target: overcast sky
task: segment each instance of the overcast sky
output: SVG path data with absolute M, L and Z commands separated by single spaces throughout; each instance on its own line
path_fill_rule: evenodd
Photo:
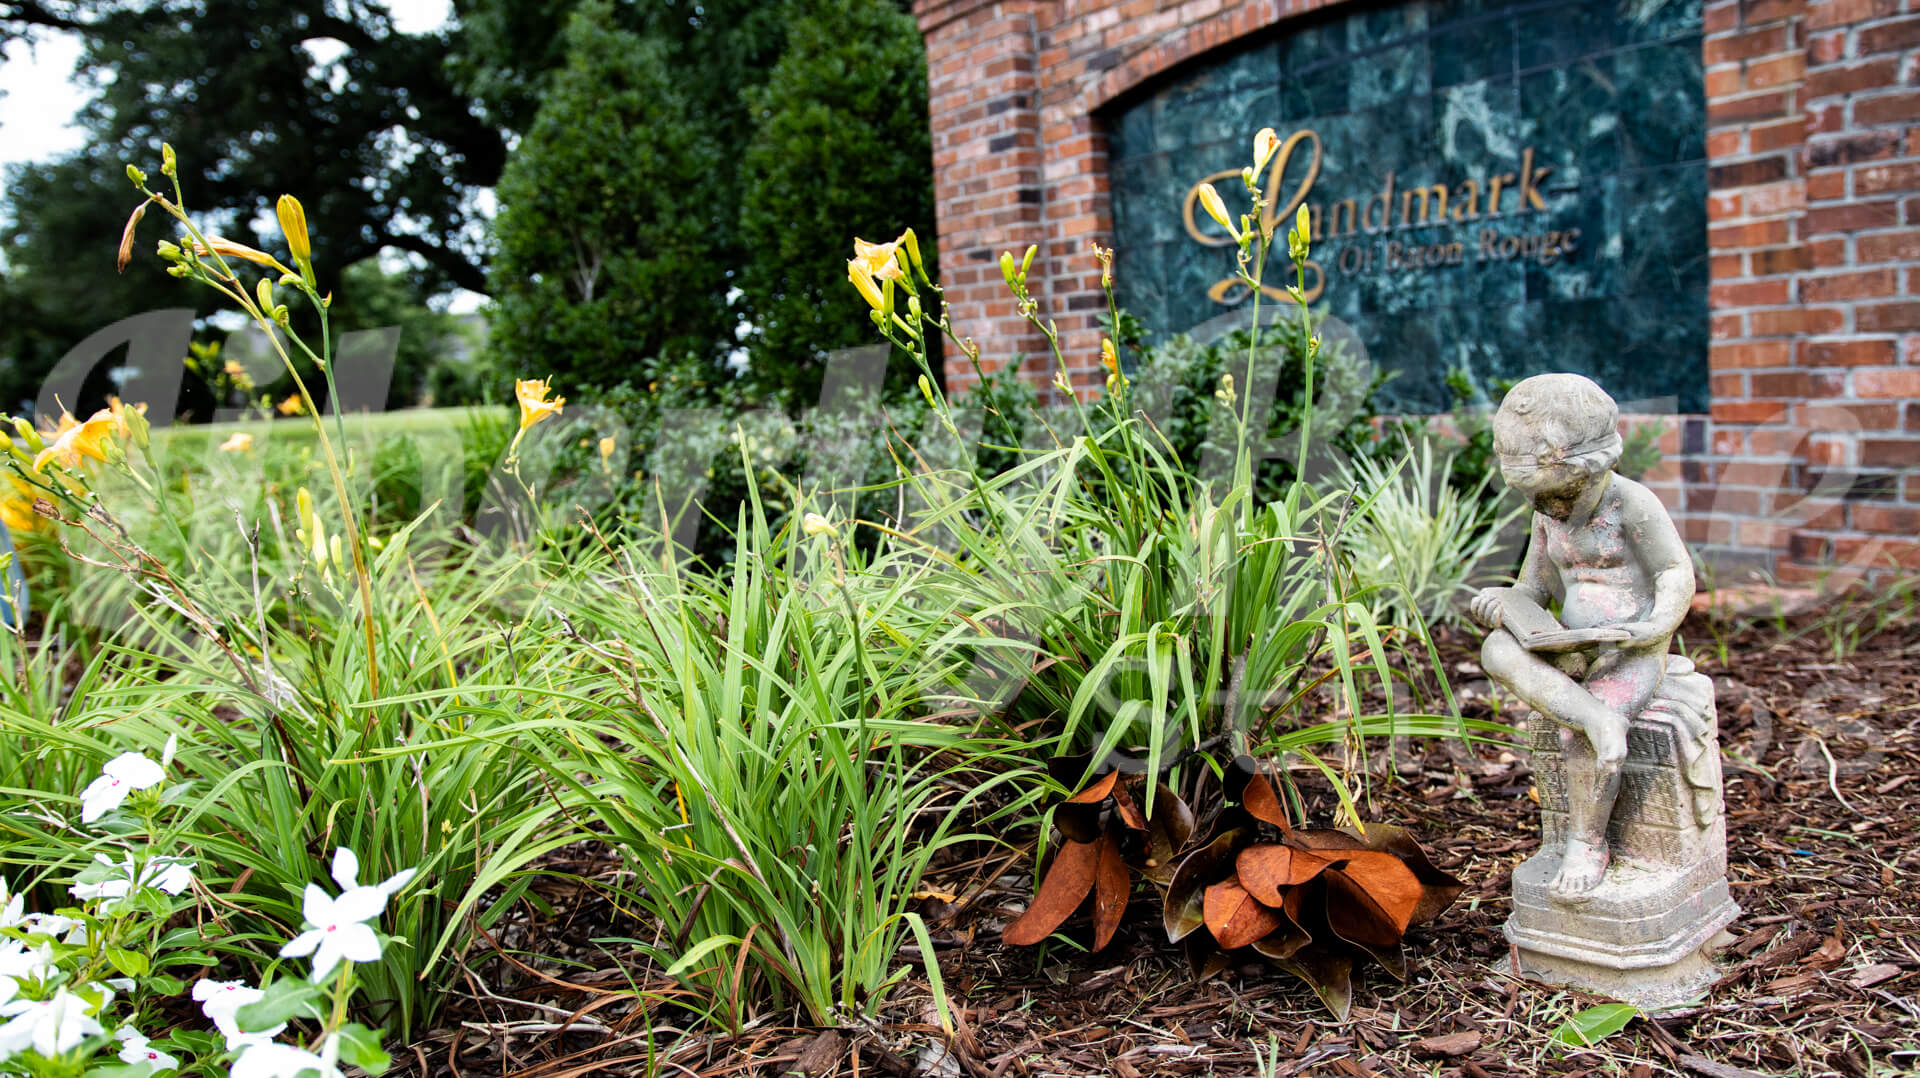
M 83 135 L 71 124 L 75 113 L 85 103 L 85 94 L 73 81 L 74 66 L 79 57 L 79 45 L 73 35 L 48 31 L 37 34 L 38 42 L 33 48 L 17 40 L 6 49 L 4 64 L 0 64 L 0 89 L 6 93 L 0 100 L 0 165 L 44 159 L 77 148 Z M 397 28 L 407 34 L 440 27 L 449 17 L 449 0 L 387 0 Z
M 9 44 L 0 70 L 0 169 L 15 163 L 48 159 L 79 147 L 84 133 L 72 123 L 75 115 L 86 101 L 86 93 L 74 80 L 74 68 L 81 52 L 76 36 L 64 33 L 40 32 L 33 47 L 20 40 Z M 397 29 L 406 34 L 432 30 L 444 24 L 450 16 L 450 0 L 387 0 Z M 452 299 L 452 309 L 459 314 L 476 309 L 482 297 L 461 290 Z M 317 60 L 330 62 L 341 51 L 326 41 L 310 47 Z

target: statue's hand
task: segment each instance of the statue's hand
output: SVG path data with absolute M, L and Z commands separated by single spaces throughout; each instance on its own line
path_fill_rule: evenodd
M 1651 621 L 1633 621 L 1616 626 L 1632 635 L 1627 639 L 1616 646 L 1630 648 L 1648 646 L 1662 642 L 1671 636 L 1671 630 Z
M 1490 629 L 1499 628 L 1502 622 L 1503 606 L 1500 598 L 1493 589 L 1482 589 L 1469 604 L 1469 613 L 1471 617 L 1485 627 Z

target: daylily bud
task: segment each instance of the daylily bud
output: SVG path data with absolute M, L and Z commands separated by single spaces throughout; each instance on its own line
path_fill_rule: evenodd
M 917 385 L 923 397 L 930 407 L 937 407 L 932 385 L 928 377 L 923 373 L 917 380 Z
M 804 515 L 802 525 L 803 533 L 809 537 L 824 535 L 831 537 L 837 537 L 838 533 L 833 524 L 823 515 L 811 512 Z
M 130 262 L 132 255 L 132 247 L 137 226 L 146 212 L 147 203 L 143 201 L 132 212 L 124 227 L 117 254 L 117 270 L 123 273 Z
M 161 259 L 171 262 L 176 262 L 184 257 L 182 250 L 177 244 L 166 240 L 162 240 L 157 243 L 156 253 Z
M 1198 189 L 1198 197 L 1207 214 L 1237 239 L 1240 235 L 1234 228 L 1223 200 L 1211 183 L 1202 183 Z
M 1256 189 L 1254 170 L 1250 167 L 1243 167 L 1241 173 L 1241 177 L 1245 186 L 1251 191 Z
M 1026 277 L 1037 252 L 1037 245 L 1030 245 L 1026 251 L 1020 266 L 1020 274 L 1023 279 Z
M 898 242 L 906 252 L 912 268 L 924 275 L 924 264 L 918 248 L 916 235 L 911 228 L 907 228 L 902 234 Z
M 170 144 L 162 143 L 163 162 L 161 171 L 164 176 L 173 177 L 177 171 L 177 156 Z
M 290 311 L 287 305 L 280 305 L 272 309 L 272 320 L 278 325 L 286 329 L 290 324 Z
M 1279 147 L 1279 141 L 1273 128 L 1267 127 L 1260 130 L 1253 139 L 1254 164 L 1253 171 L 1257 173 L 1263 170 Z
M 273 301 L 272 284 L 268 279 L 263 277 L 256 284 L 256 298 L 262 310 L 273 310 L 275 306 Z
M 1003 277 L 1010 287 L 1016 283 L 1017 271 L 1011 252 L 1003 252 L 1000 261 Z
M 143 170 L 130 163 L 126 167 L 126 174 L 135 187 L 142 187 L 145 185 L 147 177 Z
M 310 278 L 312 253 L 304 210 L 299 201 L 290 194 L 283 194 L 277 202 L 276 212 L 280 226 L 287 239 L 292 259 L 301 270 L 304 277 Z

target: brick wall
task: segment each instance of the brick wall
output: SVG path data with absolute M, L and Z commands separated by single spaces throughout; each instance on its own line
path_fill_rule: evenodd
M 1710 416 L 1674 418 L 1666 462 L 1651 479 L 1693 545 L 1715 561 L 1774 569 L 1783 580 L 1806 580 L 1824 563 L 1920 566 L 1920 473 L 1920 418 L 1920 0 L 1707 0 L 1703 39 L 1708 115 L 1712 335 Z M 1115 97 L 1223 44 L 1336 0 L 921 0 L 915 5 L 929 55 L 933 149 L 942 259 L 957 327 L 980 342 L 989 368 L 1024 353 L 1029 377 L 1048 382 L 1054 370 L 1043 339 L 1017 319 L 999 276 L 999 253 L 1040 247 L 1029 283 L 1057 324 L 1076 385 L 1098 385 L 1098 315 L 1105 307 L 1089 245 L 1113 243 L 1104 134 L 1091 114 Z M 956 389 L 973 381 L 970 369 L 948 370 Z

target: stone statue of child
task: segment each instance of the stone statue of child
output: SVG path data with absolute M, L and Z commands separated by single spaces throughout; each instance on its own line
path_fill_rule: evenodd
M 1629 723 L 1652 699 L 1666 670 L 1669 642 L 1688 610 L 1695 583 L 1690 557 L 1664 506 L 1649 489 L 1612 471 L 1622 452 L 1617 405 L 1598 385 L 1583 376 L 1561 373 L 1531 377 L 1511 388 L 1493 420 L 1494 443 L 1505 482 L 1532 506 L 1531 540 L 1515 587 L 1483 589 L 1471 602 L 1470 615 L 1490 629 L 1480 656 L 1487 676 L 1560 725 L 1562 744 L 1583 735 L 1592 745 L 1595 765 L 1590 773 L 1569 774 L 1567 844 L 1561 865 L 1548 890 L 1557 902 L 1581 902 L 1603 882 L 1611 858 L 1607 829 L 1620 787 Z M 1552 597 L 1561 601 L 1558 625 L 1543 610 Z

